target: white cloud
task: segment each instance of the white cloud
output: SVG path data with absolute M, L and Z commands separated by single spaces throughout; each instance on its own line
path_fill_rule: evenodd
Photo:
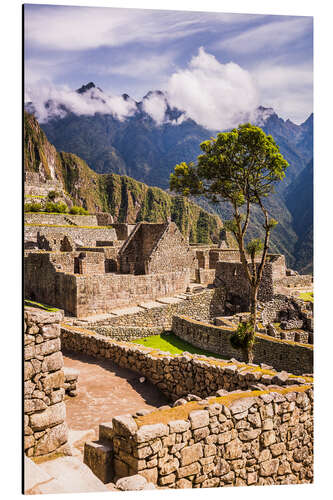
M 66 109 L 78 115 L 93 115 L 97 112 L 113 115 L 121 121 L 135 112 L 136 108 L 135 102 L 132 100 L 125 101 L 121 96 L 110 96 L 100 91 L 96 88 L 93 88 L 83 94 L 79 94 L 66 86 L 56 87 L 49 82 L 41 81 L 35 85 L 26 89 L 25 102 L 32 102 L 36 112 L 36 116 L 41 123 L 45 122 L 52 116 L 62 117 L 66 115 Z
M 79 7 L 41 6 L 37 9 L 28 7 L 25 11 L 25 33 L 27 42 L 49 49 L 78 51 L 104 46 L 120 46 L 130 42 L 145 41 L 151 43 L 184 37 L 205 29 L 204 24 L 198 14 L 187 14 L 168 11 L 155 11 L 131 9 Z
M 143 108 L 145 112 L 151 116 L 158 125 L 160 125 L 164 122 L 165 118 L 165 114 L 167 107 L 166 100 L 164 96 L 156 93 L 153 93 L 143 100 Z
M 285 119 L 289 118 L 296 123 L 301 123 L 310 115 L 313 110 L 313 69 L 311 64 L 305 64 L 290 66 L 284 66 L 277 64 L 273 65 L 261 65 L 254 69 L 252 74 L 262 96 L 261 105 L 273 107 L 278 114 Z
M 227 50 L 233 53 L 244 54 L 254 53 L 263 49 L 275 49 L 291 43 L 291 42 L 304 35 L 310 29 L 312 29 L 312 18 L 307 17 L 288 18 L 285 20 L 272 22 L 247 30 L 240 34 L 218 43 L 213 47 Z
M 206 53 L 204 49 L 200 48 L 197 56 L 193 57 L 187 69 L 178 71 L 171 76 L 167 85 L 168 100 L 171 105 L 185 111 L 187 116 L 191 118 L 201 125 L 211 130 L 226 129 L 238 125 L 248 113 L 252 112 L 259 104 L 258 92 L 250 73 L 243 69 L 238 65 L 232 62 L 225 64 L 220 63 L 213 55 Z

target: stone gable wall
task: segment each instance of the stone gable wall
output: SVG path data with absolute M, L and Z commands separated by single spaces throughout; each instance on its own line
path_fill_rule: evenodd
M 257 334 L 253 350 L 254 354 L 254 364 L 266 363 L 271 365 L 277 370 L 285 370 L 296 374 L 309 373 L 313 373 L 313 350 L 312 346 L 283 340 L 278 340 L 262 334 Z M 178 316 L 174 316 L 172 324 L 172 330 L 178 337 L 195 346 L 228 357 L 232 357 L 240 360 L 244 359 L 241 351 L 233 348 L 230 343 L 229 338 L 232 333 L 232 328 L 210 325 L 184 317 Z
M 156 274 L 162 272 L 166 272 L 170 270 L 181 270 L 194 267 L 195 263 L 195 255 L 189 246 L 185 241 L 180 231 L 174 223 L 170 223 L 155 247 L 152 252 L 149 259 L 147 268 L 149 274 Z
M 27 307 L 24 313 L 24 450 L 28 457 L 39 456 L 62 450 L 67 441 L 68 430 L 65 420 L 66 416 L 63 363 L 60 340 L 60 323 L 63 314 L 45 312 L 35 308 Z
M 313 390 L 309 387 L 307 390 L 275 391 L 248 393 L 248 397 L 242 397 L 228 402 L 228 395 L 209 401 L 200 401 L 196 404 L 190 403 L 168 410 L 155 411 L 153 420 L 157 423 L 144 424 L 151 415 L 141 417 L 128 415 L 113 418 L 112 422 L 103 425 L 103 431 L 112 445 L 112 455 L 110 466 L 114 480 L 126 476 L 138 474 L 144 477 L 149 482 L 170 488 L 209 488 L 213 487 L 311 483 L 313 479 Z M 179 409 L 185 410 L 185 416 L 179 417 Z

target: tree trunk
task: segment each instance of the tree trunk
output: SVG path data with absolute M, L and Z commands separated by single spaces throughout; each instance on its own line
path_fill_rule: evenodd
M 251 286 L 250 299 L 250 315 L 251 335 L 250 339 L 253 340 L 255 336 L 257 319 L 257 302 L 258 286 Z M 254 358 L 253 349 L 253 341 L 246 348 L 246 352 L 244 353 L 246 358 L 246 362 L 252 363 Z

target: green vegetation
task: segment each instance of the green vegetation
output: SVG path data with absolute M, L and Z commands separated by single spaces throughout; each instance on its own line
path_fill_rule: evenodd
M 150 336 L 134 340 L 131 342 L 148 347 L 155 348 L 166 352 L 170 352 L 170 354 L 180 354 L 183 352 L 188 352 L 192 354 L 199 354 L 211 357 L 222 359 L 227 359 L 222 356 L 196 347 L 184 341 L 172 333 L 163 333 L 160 335 Z
M 101 211 L 110 213 L 117 222 L 125 222 L 133 224 L 142 221 L 161 223 L 166 221 L 170 217 L 185 237 L 189 237 L 191 243 L 205 243 L 209 244 L 218 242 L 222 225 L 221 219 L 217 215 L 213 215 L 182 196 L 172 196 L 161 188 L 149 186 L 130 177 L 113 173 L 107 174 L 99 174 L 90 169 L 86 162 L 74 154 L 57 151 L 48 141 L 35 118 L 25 112 L 25 170 L 37 172 L 41 162 L 45 178 L 50 179 L 50 173 L 47 165 L 46 158 L 52 158 L 55 169 L 56 176 L 62 183 L 65 191 L 76 206 L 91 213 Z M 50 207 L 51 211 L 59 214 L 59 210 L 54 210 Z M 48 201 L 53 202 L 49 197 Z M 28 206 L 26 211 L 30 211 Z
M 47 198 L 52 201 L 57 197 L 59 196 L 59 193 L 56 191 L 52 190 L 48 192 Z
M 306 302 L 314 302 L 314 296 L 313 292 L 303 292 L 305 293 L 300 293 L 299 298 Z
M 225 228 L 232 232 L 237 242 L 240 254 L 241 263 L 250 288 L 250 321 L 240 325 L 236 333 L 231 337 L 232 345 L 243 350 L 249 362 L 253 360 L 253 348 L 257 317 L 257 296 L 262 277 L 268 251 L 271 231 L 277 224 L 276 220 L 269 217 L 268 211 L 264 203 L 267 197 L 273 193 L 275 186 L 284 178 L 288 163 L 283 157 L 272 136 L 268 135 L 260 128 L 247 123 L 228 132 L 218 133 L 216 138 L 204 141 L 200 145 L 202 153 L 198 158 L 196 164 L 183 162 L 175 166 L 175 170 L 170 177 L 170 189 L 185 196 L 191 195 L 204 198 L 214 204 L 229 203 L 232 219 L 225 222 Z M 253 209 L 259 209 L 263 219 L 264 239 L 263 243 L 258 237 L 248 242 L 246 254 L 246 244 L 247 230 L 253 215 Z M 255 257 L 259 256 L 259 263 L 255 264 Z
M 24 305 L 27 306 L 34 307 L 45 310 L 49 312 L 55 312 L 59 311 L 59 309 L 48 305 L 36 302 L 31 300 L 25 299 L 24 301 Z
M 66 204 L 62 202 L 54 203 L 56 202 L 47 202 L 45 206 L 44 211 L 50 213 L 66 213 L 68 212 L 68 208 Z
M 82 207 L 78 206 L 74 206 L 70 209 L 69 213 L 75 215 L 89 215 L 89 212 L 85 209 Z
M 44 211 L 44 208 L 42 204 L 41 203 L 33 202 L 31 203 L 26 203 L 24 206 L 24 212 L 40 212 Z

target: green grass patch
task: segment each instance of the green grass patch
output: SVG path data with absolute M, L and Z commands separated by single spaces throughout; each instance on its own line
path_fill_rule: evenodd
M 299 298 L 306 302 L 314 302 L 314 296 L 313 292 L 304 292 L 299 295 Z
M 45 199 L 46 197 L 46 195 L 25 195 L 25 198 L 31 198 L 29 199 L 34 198 Z
M 25 299 L 24 301 L 24 305 L 27 306 L 34 307 L 45 310 L 49 312 L 55 312 L 59 311 L 59 309 L 48 305 Z
M 226 357 L 196 347 L 184 341 L 178 337 L 173 333 L 163 333 L 161 334 L 142 338 L 131 341 L 131 342 L 148 347 L 158 349 L 162 351 L 169 352 L 172 354 L 180 354 L 184 352 L 188 352 L 192 354 L 198 354 L 221 359 L 227 359 Z

